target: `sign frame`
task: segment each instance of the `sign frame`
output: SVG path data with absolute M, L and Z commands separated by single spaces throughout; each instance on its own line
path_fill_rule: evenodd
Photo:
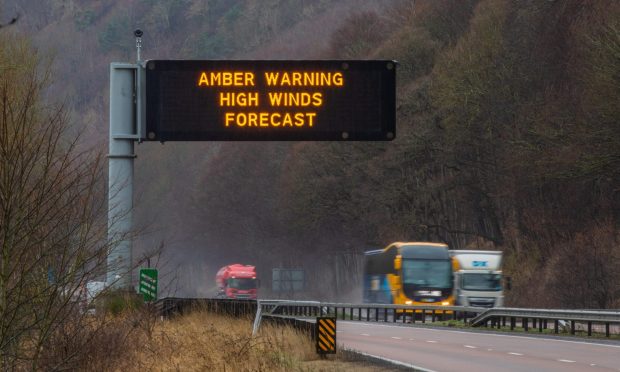
M 145 62 L 145 131 L 143 141 L 389 141 L 395 139 L 396 60 L 149 60 Z M 254 122 L 242 126 L 240 119 L 233 121 L 224 118 L 227 113 L 255 115 L 265 113 L 273 120 L 273 116 L 313 111 L 313 118 L 307 119 L 301 127 L 275 126 L 276 123 L 267 121 L 269 125 L 261 128 Z M 280 83 L 284 85 L 283 75 L 297 73 L 313 78 L 318 74 L 340 74 L 343 78 L 340 86 L 322 85 L 327 82 L 322 80 L 320 85 L 303 86 L 279 85 L 268 85 L 266 73 L 281 72 Z M 276 92 L 297 94 L 317 93 L 321 95 L 320 106 L 275 106 L 269 94 Z M 220 93 L 259 93 L 260 101 L 255 108 L 239 106 L 237 102 L 234 107 L 223 107 Z M 223 80 L 201 80 L 201 73 L 251 73 L 254 75 L 247 85 L 223 84 Z M 304 80 L 304 83 L 320 84 L 318 77 L 316 80 Z

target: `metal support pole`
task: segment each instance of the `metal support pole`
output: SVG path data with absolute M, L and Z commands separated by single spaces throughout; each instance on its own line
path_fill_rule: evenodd
M 142 97 L 144 90 L 144 70 L 140 65 L 124 63 L 112 63 L 110 67 L 110 122 L 109 145 L 108 230 L 108 240 L 110 244 L 110 249 L 107 261 L 107 285 L 117 289 L 130 289 L 132 282 L 131 272 L 132 266 L 132 243 L 130 235 L 132 231 L 132 210 L 134 151 L 134 142 L 143 136 L 144 104 Z
M 131 278 L 132 258 L 132 241 L 130 236 L 132 229 L 133 190 L 134 142 L 137 138 L 136 107 L 136 84 L 138 72 L 138 65 L 120 63 L 112 63 L 110 67 L 110 122 L 109 145 L 108 225 L 108 240 L 111 246 L 107 260 L 107 285 L 117 289 L 130 289 L 132 282 Z

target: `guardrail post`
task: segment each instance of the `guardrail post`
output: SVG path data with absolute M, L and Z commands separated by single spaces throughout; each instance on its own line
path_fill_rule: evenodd
M 393 309 L 393 322 L 396 322 L 397 313 L 396 309 Z
M 366 308 L 366 321 L 369 321 L 370 313 L 370 309 L 368 308 Z
M 605 331 L 606 337 L 610 337 L 610 323 L 608 322 L 606 323 L 605 324 Z
M 543 320 L 541 319 L 539 319 L 539 332 L 542 333 L 543 329 Z
M 358 320 L 360 321 L 362 320 L 361 316 L 362 310 L 361 308 L 358 308 Z
M 436 312 L 434 308 L 432 311 L 431 318 L 433 323 L 435 322 Z
M 537 320 L 536 318 L 532 318 L 532 328 L 536 328 L 537 324 Z
M 527 317 L 523 317 L 525 318 L 522 318 L 522 325 L 524 329 L 524 331 L 528 332 L 529 323 L 529 319 Z
M 424 309 L 423 308 L 421 313 L 422 315 L 422 322 L 425 323 L 426 314 L 426 310 Z
M 559 321 L 560 320 L 556 319 L 554 321 L 554 333 L 558 334 L 559 332 Z
M 571 320 L 571 335 L 574 335 L 575 333 L 575 321 L 573 320 Z
M 513 330 L 514 330 L 516 323 L 516 318 L 514 317 L 510 317 L 510 329 Z
M 592 334 L 592 322 L 590 321 L 587 322 L 588 332 L 588 336 L 591 336 Z
M 497 328 L 500 329 L 501 329 L 502 325 L 502 317 L 498 317 L 497 322 Z

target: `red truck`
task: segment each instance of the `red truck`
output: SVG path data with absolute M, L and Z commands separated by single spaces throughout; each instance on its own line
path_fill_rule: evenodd
M 233 264 L 222 267 L 216 274 L 216 281 L 218 289 L 217 297 L 221 298 L 242 299 L 256 299 L 258 283 L 255 267 L 251 265 Z

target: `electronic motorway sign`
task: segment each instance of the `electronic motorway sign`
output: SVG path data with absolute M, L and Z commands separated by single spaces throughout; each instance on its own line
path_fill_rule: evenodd
M 350 140 L 381 141 L 395 139 L 395 98 L 396 62 L 388 60 L 348 61 L 285 61 L 211 60 L 207 61 L 185 60 L 151 60 L 146 62 L 146 140 L 161 141 L 245 141 Z

